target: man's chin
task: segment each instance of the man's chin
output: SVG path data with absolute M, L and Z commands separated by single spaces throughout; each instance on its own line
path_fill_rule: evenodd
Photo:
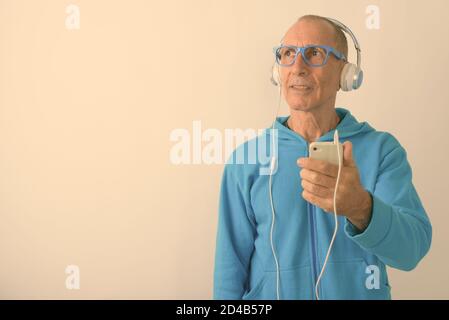
M 312 108 L 313 110 L 313 104 L 307 101 L 307 102 L 302 100 L 300 101 L 299 101 L 295 99 L 293 101 L 293 99 L 289 101 L 287 101 L 287 102 L 291 110 L 302 111 L 310 111 Z
M 299 111 L 308 112 L 312 110 L 313 108 L 308 107 L 296 106 L 290 106 L 290 110 Z
M 312 100 L 313 100 L 311 96 L 293 94 L 289 94 L 286 100 L 288 104 L 296 109 L 308 108 L 313 105 Z

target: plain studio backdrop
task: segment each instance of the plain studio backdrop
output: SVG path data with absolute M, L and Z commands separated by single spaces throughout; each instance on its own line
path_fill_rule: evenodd
M 389 269 L 393 299 L 415 298 L 436 299 L 449 298 L 448 166 L 447 120 L 449 116 L 447 77 L 449 70 L 448 14 L 449 2 L 445 0 L 345 1 L 240 0 L 114 1 L 44 1 L 0 0 L 0 298 L 204 299 L 212 298 L 213 272 L 219 188 L 225 155 L 216 164 L 194 158 L 193 151 L 209 143 L 200 133 L 224 133 L 226 129 L 263 129 L 270 125 L 276 111 L 277 91 L 269 81 L 273 55 L 272 50 L 286 30 L 299 16 L 311 13 L 335 18 L 350 26 L 362 45 L 365 82 L 359 91 L 338 94 L 337 105 L 348 108 L 359 121 L 368 121 L 376 130 L 391 132 L 405 148 L 413 171 L 413 181 L 433 225 L 433 240 L 430 252 L 412 273 Z M 190 143 L 189 163 L 177 164 L 170 155 L 177 143 L 170 138 L 174 132 L 187 132 Z M 71 269 L 79 270 L 79 289 L 70 285 Z M 350 59 L 354 60 L 354 47 L 349 41 Z M 288 109 L 284 102 L 280 114 L 288 114 Z

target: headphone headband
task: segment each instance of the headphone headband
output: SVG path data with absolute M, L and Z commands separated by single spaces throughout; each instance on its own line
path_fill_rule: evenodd
M 358 41 L 356 37 L 351 30 L 351 29 L 339 21 L 335 19 L 327 17 L 323 17 L 333 23 L 339 27 L 348 34 L 349 34 L 352 39 L 353 42 L 356 50 L 357 56 L 357 67 L 361 68 L 361 49 Z

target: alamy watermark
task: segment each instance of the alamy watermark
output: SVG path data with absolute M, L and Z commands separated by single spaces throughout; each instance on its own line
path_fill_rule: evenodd
M 380 28 L 380 8 L 376 5 L 368 5 L 366 8 L 366 14 L 368 14 L 365 21 L 366 28 L 370 30 L 379 30 Z
M 376 289 L 380 289 L 380 271 L 378 266 L 374 265 L 370 265 L 366 267 L 365 272 L 368 275 L 365 281 L 365 287 L 369 290 Z
M 277 129 L 269 129 L 269 135 L 264 131 L 267 129 L 257 129 L 250 128 L 244 129 L 238 128 L 219 130 L 215 128 L 208 128 L 203 130 L 201 120 L 196 120 L 192 122 L 192 130 L 184 128 L 177 128 L 172 130 L 169 135 L 169 141 L 174 143 L 171 147 L 169 153 L 169 159 L 172 164 L 177 165 L 206 164 L 206 165 L 227 163 L 230 164 L 260 164 L 260 174 L 265 175 L 270 173 L 269 167 L 271 162 L 272 157 L 277 157 L 277 150 L 278 136 Z
M 67 6 L 66 7 L 65 11 L 67 15 L 65 21 L 65 26 L 67 30 L 79 30 L 80 28 L 80 7 L 74 4 L 71 4 Z
M 66 277 L 65 285 L 68 290 L 79 290 L 80 288 L 80 271 L 79 266 L 75 265 L 68 265 L 65 270 L 65 273 L 68 274 L 67 279 Z

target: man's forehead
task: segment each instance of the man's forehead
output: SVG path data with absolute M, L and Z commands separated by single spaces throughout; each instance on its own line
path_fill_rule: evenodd
M 328 45 L 333 46 L 336 44 L 335 37 L 335 32 L 331 25 L 328 24 L 324 21 L 309 21 L 299 21 L 294 24 L 290 28 L 286 33 L 281 42 L 285 45 L 289 45 L 302 46 L 312 44 Z

